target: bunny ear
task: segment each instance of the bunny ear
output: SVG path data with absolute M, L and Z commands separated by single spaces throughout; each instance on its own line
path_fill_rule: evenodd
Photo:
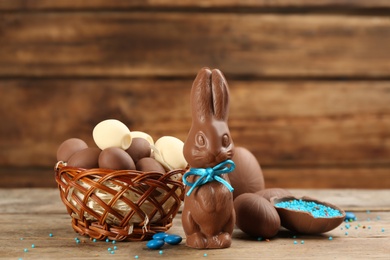
M 212 93 L 214 117 L 219 120 L 222 120 L 227 121 L 228 117 L 229 107 L 229 92 L 227 83 L 224 76 L 220 70 L 216 69 L 215 68 L 212 72 Z
M 212 104 L 213 99 L 211 89 L 211 77 L 212 71 L 208 68 L 202 68 L 197 75 L 193 83 L 191 91 L 191 98 L 192 118 L 200 122 L 204 122 L 208 119 L 212 117 L 213 113 Z

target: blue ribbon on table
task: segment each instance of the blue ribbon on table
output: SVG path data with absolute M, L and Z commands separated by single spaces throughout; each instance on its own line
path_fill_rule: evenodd
M 189 196 L 195 188 L 205 184 L 209 182 L 216 181 L 220 182 L 228 188 L 230 192 L 233 192 L 233 187 L 225 180 L 218 175 L 230 173 L 235 169 L 235 163 L 231 160 L 226 160 L 211 168 L 191 168 L 188 172 L 184 174 L 183 179 L 183 183 L 191 188 L 189 190 L 186 195 Z M 187 181 L 187 177 L 192 175 L 200 176 L 196 181 L 192 183 Z

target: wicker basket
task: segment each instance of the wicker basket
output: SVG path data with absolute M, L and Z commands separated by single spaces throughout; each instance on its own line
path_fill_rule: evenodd
M 156 232 L 165 232 L 172 226 L 172 222 L 180 207 L 184 196 L 184 186 L 180 178 L 186 169 L 171 171 L 165 174 L 154 172 L 143 172 L 132 170 L 87 169 L 69 167 L 60 161 L 55 167 L 55 178 L 59 188 L 61 198 L 66 207 L 69 214 L 72 218 L 72 227 L 79 234 L 102 240 L 108 239 L 120 241 L 124 240 L 137 241 L 150 239 Z

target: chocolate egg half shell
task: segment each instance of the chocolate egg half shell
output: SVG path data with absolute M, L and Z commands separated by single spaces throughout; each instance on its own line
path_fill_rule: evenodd
M 134 162 L 129 154 L 125 151 L 120 148 L 116 147 L 111 147 L 105 149 L 101 152 L 98 160 L 100 169 L 101 168 L 117 170 L 134 170 L 135 166 Z
M 277 212 L 273 206 L 269 201 L 262 197 L 256 194 L 252 193 L 246 193 L 238 196 L 234 201 L 234 207 L 236 214 L 236 223 L 237 227 L 241 229 L 245 233 L 251 236 L 256 237 L 270 238 L 276 235 L 280 228 L 281 224 L 279 216 Z
M 94 148 L 90 147 L 79 151 L 73 154 L 69 159 L 67 163 L 67 166 L 88 169 L 94 168 L 98 168 L 98 160 L 101 150 L 98 148 Z
M 259 164 L 255 157 L 250 151 L 245 148 L 241 147 L 236 147 L 234 150 L 234 154 L 232 159 L 235 163 L 236 166 L 234 171 L 228 174 L 229 179 L 233 188 L 234 188 L 233 194 L 233 198 L 235 198 L 241 194 L 248 193 L 253 193 L 261 190 L 265 187 L 263 174 Z
M 280 188 L 270 188 L 262 190 L 254 193 L 257 194 L 263 197 L 269 201 L 271 201 L 271 198 L 276 197 L 276 198 L 280 198 L 288 196 L 292 196 L 292 195 L 288 190 Z
M 290 230 L 291 231 L 303 234 L 318 234 L 330 231 L 340 225 L 344 220 L 345 216 L 345 212 L 338 207 L 329 203 L 320 201 L 313 198 L 307 197 L 297 198 L 293 196 L 289 196 L 281 198 L 272 198 L 271 202 L 275 207 L 280 217 L 282 226 Z M 278 203 L 285 202 L 295 202 L 293 201 L 313 202 L 314 207 L 311 212 L 315 211 L 316 218 L 310 211 L 305 211 L 307 207 L 302 207 L 298 210 L 291 207 L 283 207 Z M 323 213 L 316 213 L 316 211 L 322 210 L 330 216 L 323 216 L 322 217 Z M 332 214 L 328 214 L 327 211 L 338 212 L 340 213 L 336 215 Z
M 66 140 L 61 144 L 57 150 L 57 161 L 60 161 L 67 162 L 72 155 L 77 152 L 86 148 L 88 148 L 88 145 L 82 140 L 78 138 L 71 138 Z

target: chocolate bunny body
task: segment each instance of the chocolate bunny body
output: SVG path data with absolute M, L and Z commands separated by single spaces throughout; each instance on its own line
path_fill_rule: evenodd
M 190 172 L 194 168 L 205 171 L 224 163 L 222 169 L 227 169 L 226 165 L 227 160 L 232 158 L 234 145 L 232 141 L 227 123 L 229 104 L 229 90 L 225 79 L 220 70 L 203 68 L 198 74 L 193 84 L 191 92 L 192 125 L 185 142 L 183 150 L 184 156 L 191 167 Z M 198 248 L 225 248 L 231 246 L 231 236 L 235 223 L 235 216 L 232 192 L 227 175 L 221 173 L 216 177 L 219 181 L 210 180 L 196 187 L 187 184 L 187 194 L 184 200 L 184 206 L 182 214 L 182 222 L 186 237 L 186 242 L 189 247 Z M 196 175 L 185 175 L 183 179 L 185 183 L 194 183 L 201 178 Z M 231 160 L 227 164 L 232 164 L 234 170 L 234 164 Z

